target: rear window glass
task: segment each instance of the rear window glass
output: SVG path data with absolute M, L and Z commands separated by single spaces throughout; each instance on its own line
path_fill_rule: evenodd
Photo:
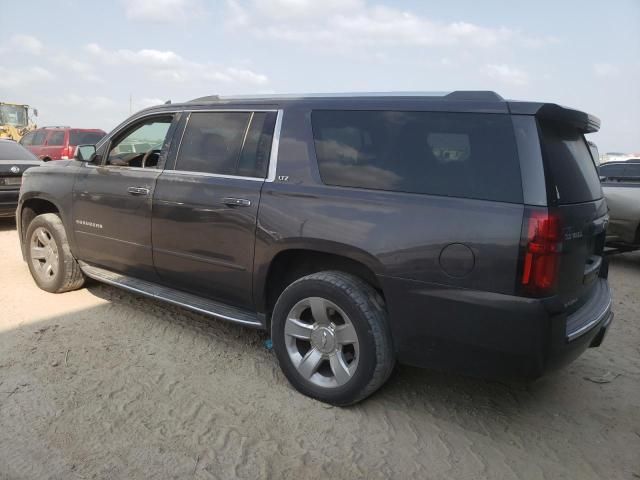
M 542 150 L 550 184 L 551 195 L 556 199 L 558 204 L 566 204 L 586 202 L 601 198 L 602 192 L 598 173 L 587 144 L 582 134 L 574 129 L 542 124 L 541 128 L 542 138 Z
M 317 110 L 312 113 L 313 132 L 320 173 L 324 183 L 332 185 L 471 198 L 518 203 L 523 201 L 518 158 L 512 125 L 508 115 L 437 112 L 368 111 L 339 111 Z
M 12 141 L 0 141 L 0 160 L 37 160 L 37 158 L 27 150 L 19 144 Z
M 105 134 L 101 132 L 95 132 L 75 131 L 71 130 L 70 135 L 69 144 L 74 146 L 81 145 L 93 145 L 103 138 Z

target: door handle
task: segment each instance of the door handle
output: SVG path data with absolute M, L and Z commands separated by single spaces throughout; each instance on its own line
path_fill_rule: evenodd
M 133 195 L 147 195 L 150 193 L 150 189 L 145 187 L 128 187 L 127 192 Z
M 226 197 L 222 199 L 222 201 L 225 205 L 232 207 L 247 207 L 251 206 L 251 201 L 243 198 Z

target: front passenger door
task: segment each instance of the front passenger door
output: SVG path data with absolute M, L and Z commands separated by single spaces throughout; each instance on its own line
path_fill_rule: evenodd
M 178 116 L 171 113 L 148 116 L 124 127 L 103 145 L 98 153 L 104 157 L 98 164 L 86 163 L 77 175 L 73 192 L 73 203 L 74 231 L 79 259 L 116 272 L 151 281 L 156 280 L 156 274 L 153 266 L 151 244 L 151 204 L 157 178 L 161 172 Z

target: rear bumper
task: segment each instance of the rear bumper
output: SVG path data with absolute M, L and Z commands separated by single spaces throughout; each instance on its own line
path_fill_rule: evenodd
M 19 190 L 0 190 L 0 217 L 11 217 L 15 216 L 18 203 Z
M 422 367 L 459 371 L 463 373 L 487 377 L 513 376 L 535 378 L 550 370 L 569 363 L 591 346 L 599 346 L 612 321 L 611 296 L 606 279 L 598 279 L 591 299 L 572 315 L 549 313 L 546 301 L 486 292 L 453 288 L 385 277 L 381 277 L 390 317 L 394 345 L 400 362 Z

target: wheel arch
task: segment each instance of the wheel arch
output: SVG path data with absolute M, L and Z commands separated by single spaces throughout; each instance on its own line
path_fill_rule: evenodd
M 68 229 L 65 223 L 65 219 L 61 216 L 62 210 L 56 201 L 45 195 L 31 195 L 26 194 L 21 200 L 18 213 L 18 217 L 16 223 L 18 230 L 23 258 L 25 257 L 25 248 L 24 236 L 29 225 L 36 216 L 46 213 L 55 213 L 59 215 L 67 234 L 67 238 L 70 238 Z
M 292 242 L 281 247 L 270 256 L 270 260 L 257 269 L 257 273 L 254 285 L 254 293 L 257 310 L 265 313 L 268 317 L 280 293 L 290 284 L 297 279 L 310 274 L 326 270 L 336 270 L 352 274 L 362 279 L 374 287 L 384 298 L 384 293 L 378 275 L 382 273 L 383 269 L 382 265 L 377 258 L 362 250 L 342 243 L 326 241 L 309 242 L 308 238 L 303 242 Z

